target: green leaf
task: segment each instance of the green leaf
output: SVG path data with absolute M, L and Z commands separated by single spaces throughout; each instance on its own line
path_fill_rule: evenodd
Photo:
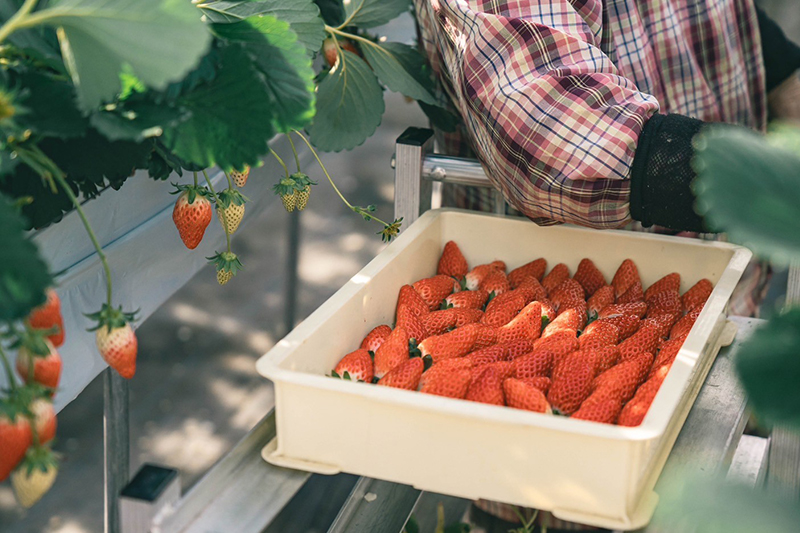
M 403 533 L 419 533 L 419 526 L 417 521 L 414 515 L 410 515 L 404 529 Z
M 24 235 L 25 222 L 5 196 L 0 195 L 0 240 L 3 246 L 3 259 L 0 263 L 0 320 L 7 321 L 19 320 L 28 315 L 31 310 L 45 301 L 45 289 L 53 283 L 46 264 L 39 254 L 36 245 Z
M 342 24 L 345 19 L 345 11 L 344 9 L 343 0 L 314 0 L 314 2 L 318 7 L 324 22 L 332 26 L 336 27 Z
M 695 142 L 697 154 L 694 163 L 698 176 L 695 185 L 695 191 L 698 197 L 696 207 L 712 227 L 727 232 L 731 240 L 747 247 L 778 264 L 785 264 L 793 258 L 800 258 L 800 219 L 797 215 L 800 202 L 800 154 L 794 153 L 763 136 L 745 129 L 726 126 L 709 127 L 698 136 Z M 792 136 L 800 136 L 800 130 L 795 129 Z
M 800 351 L 800 307 L 772 319 L 764 326 L 757 330 L 753 335 L 740 349 L 736 362 L 739 377 L 748 394 L 750 405 L 763 421 L 790 425 L 800 430 Z
M 416 101 L 434 127 L 445 132 L 454 132 L 461 121 L 460 117 L 437 105 L 430 105 L 420 101 Z
M 34 27 L 15 31 L 8 37 L 8 41 L 21 50 L 25 54 L 44 62 L 58 71 L 63 72 L 64 68 L 61 58 L 57 37 L 52 28 L 42 27 Z M 22 1 L 8 0 L 0 0 L 0 20 L 6 21 L 17 12 L 22 5 Z
M 320 150 L 333 151 L 349 150 L 361 144 L 374 133 L 380 123 L 385 107 L 382 90 L 373 72 L 363 60 L 349 51 L 344 51 L 336 65 L 320 82 L 317 93 L 317 111 L 314 121 L 308 130 L 312 141 Z
M 409 11 L 411 4 L 411 0 L 350 0 L 344 4 L 348 25 L 353 25 L 363 28 L 369 28 L 379 26 L 387 23 L 403 13 Z
M 103 102 L 113 100 L 121 88 L 119 74 L 125 65 L 129 65 L 137 77 L 145 84 L 156 89 L 163 89 L 169 82 L 180 79 L 193 67 L 208 48 L 210 37 L 195 7 L 185 0 L 140 0 L 133 2 L 126 0 L 54 0 L 44 9 L 33 13 L 38 23 L 58 27 L 62 54 L 77 91 L 81 106 L 86 110 L 93 109 Z
M 82 136 L 86 130 L 88 122 L 78 109 L 73 86 L 65 79 L 41 71 L 31 70 L 19 72 L 14 82 L 24 89 L 20 95 L 19 101 L 25 108 L 18 118 L 19 123 L 40 135 L 67 138 Z
M 436 101 L 432 94 L 433 90 L 433 83 L 428 75 L 425 61 L 421 54 L 413 47 L 399 43 L 382 43 L 362 44 L 361 48 L 365 58 L 380 80 L 384 84 L 391 90 L 434 106 Z
M 259 156 L 268 151 L 268 141 L 275 132 L 271 122 L 263 117 L 272 117 L 273 111 L 270 96 L 261 74 L 256 70 L 245 50 L 236 44 L 222 49 L 220 56 L 222 67 L 215 80 L 200 85 L 190 92 L 179 98 L 179 103 L 191 113 L 191 117 L 173 129 L 164 132 L 163 143 L 180 158 L 203 167 L 217 165 L 223 168 L 240 168 L 244 165 L 256 166 Z
M 188 114 L 184 111 L 163 104 L 159 104 L 135 98 L 91 115 L 90 119 L 92 126 L 110 140 L 128 140 L 139 142 L 147 138 L 160 136 L 166 129 L 175 127 L 179 123 L 188 118 Z
M 311 67 L 311 60 L 297 40 L 288 23 L 267 15 L 252 17 L 240 22 L 228 24 L 216 24 L 213 28 L 215 32 L 226 39 L 243 43 L 264 77 L 270 95 L 275 117 L 275 128 L 284 132 L 305 127 L 314 116 L 314 72 Z
M 297 40 L 311 53 L 319 51 L 324 37 L 324 26 L 319 9 L 312 0 L 264 0 L 262 1 L 217 1 L 204 3 L 200 5 L 208 19 L 214 23 L 234 23 L 255 16 L 268 15 L 289 23 L 291 28 L 297 35 Z

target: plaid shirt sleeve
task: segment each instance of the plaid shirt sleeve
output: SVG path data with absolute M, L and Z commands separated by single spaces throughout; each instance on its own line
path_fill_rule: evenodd
M 602 2 L 557 0 L 545 2 L 524 2 L 489 0 L 436 0 L 416 2 L 419 20 L 433 40 L 424 44 L 436 48 L 442 63 L 432 65 L 447 81 L 448 91 L 463 118 L 477 154 L 492 181 L 514 207 L 539 224 L 566 222 L 597 228 L 618 228 L 629 222 L 630 171 L 639 136 L 647 119 L 660 108 L 655 98 L 638 90 L 634 82 L 622 76 L 604 49 Z

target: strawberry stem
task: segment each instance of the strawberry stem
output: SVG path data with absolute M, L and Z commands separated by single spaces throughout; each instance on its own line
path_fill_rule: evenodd
M 286 136 L 291 146 L 295 161 L 297 169 L 297 172 L 301 172 L 301 168 L 298 153 L 292 140 L 290 134 L 286 134 Z
M 198 178 L 197 173 L 195 170 L 193 173 L 194 187 L 196 188 L 198 185 Z
M 270 149 L 270 153 L 273 155 L 283 168 L 285 172 L 286 177 L 288 178 L 289 176 L 288 168 L 287 166 L 277 153 L 271 148 Z
M 230 254 L 231 250 L 231 242 L 227 218 L 226 214 L 224 209 L 220 209 L 220 215 L 223 220 L 223 228 L 225 232 L 227 245 L 227 250 Z M 222 204 L 220 202 L 207 173 L 205 169 L 203 169 L 202 172 L 205 178 L 208 187 L 214 199 L 216 205 L 221 208 Z
M 228 189 L 232 190 L 234 189 L 232 181 L 228 173 L 223 170 L 223 174 L 224 174 L 227 180 L 228 185 Z
M 1 344 L 0 347 L 0 359 L 2 359 L 3 366 L 8 378 L 9 385 L 12 393 L 16 392 L 17 387 L 16 380 L 13 373 L 12 368 L 9 361 L 6 353 Z
M 4 41 L 8 36 L 16 30 L 22 27 L 21 23 L 33 9 L 39 0 L 26 0 L 19 10 L 0 28 L 0 42 Z

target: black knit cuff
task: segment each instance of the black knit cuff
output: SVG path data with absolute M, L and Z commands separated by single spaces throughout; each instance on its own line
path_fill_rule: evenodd
M 783 31 L 773 20 L 769 18 L 763 10 L 757 7 L 757 15 L 762 44 L 762 52 L 764 61 L 766 77 L 766 90 L 770 91 L 785 81 L 800 68 L 800 46 L 789 40 Z
M 702 121 L 677 114 L 662 115 L 657 113 L 651 117 L 641 133 L 631 172 L 631 187 L 630 208 L 632 217 L 646 227 L 657 225 L 679 231 L 707 231 L 702 218 L 693 209 L 695 198 L 691 188 L 695 173 L 690 165 L 693 154 L 692 139 L 706 123 Z

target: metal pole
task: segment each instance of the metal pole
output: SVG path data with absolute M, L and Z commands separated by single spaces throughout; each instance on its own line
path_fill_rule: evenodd
M 294 327 L 296 316 L 298 269 L 300 234 L 300 219 L 301 213 L 297 211 L 289 214 L 288 247 L 286 269 L 286 279 L 284 302 L 284 324 L 286 333 L 290 332 Z
M 129 382 L 110 368 L 107 368 L 104 372 L 104 478 L 105 487 L 104 502 L 105 533 L 120 533 L 119 506 L 119 494 L 128 481 L 130 473 L 129 468 L 130 458 L 129 421 Z

